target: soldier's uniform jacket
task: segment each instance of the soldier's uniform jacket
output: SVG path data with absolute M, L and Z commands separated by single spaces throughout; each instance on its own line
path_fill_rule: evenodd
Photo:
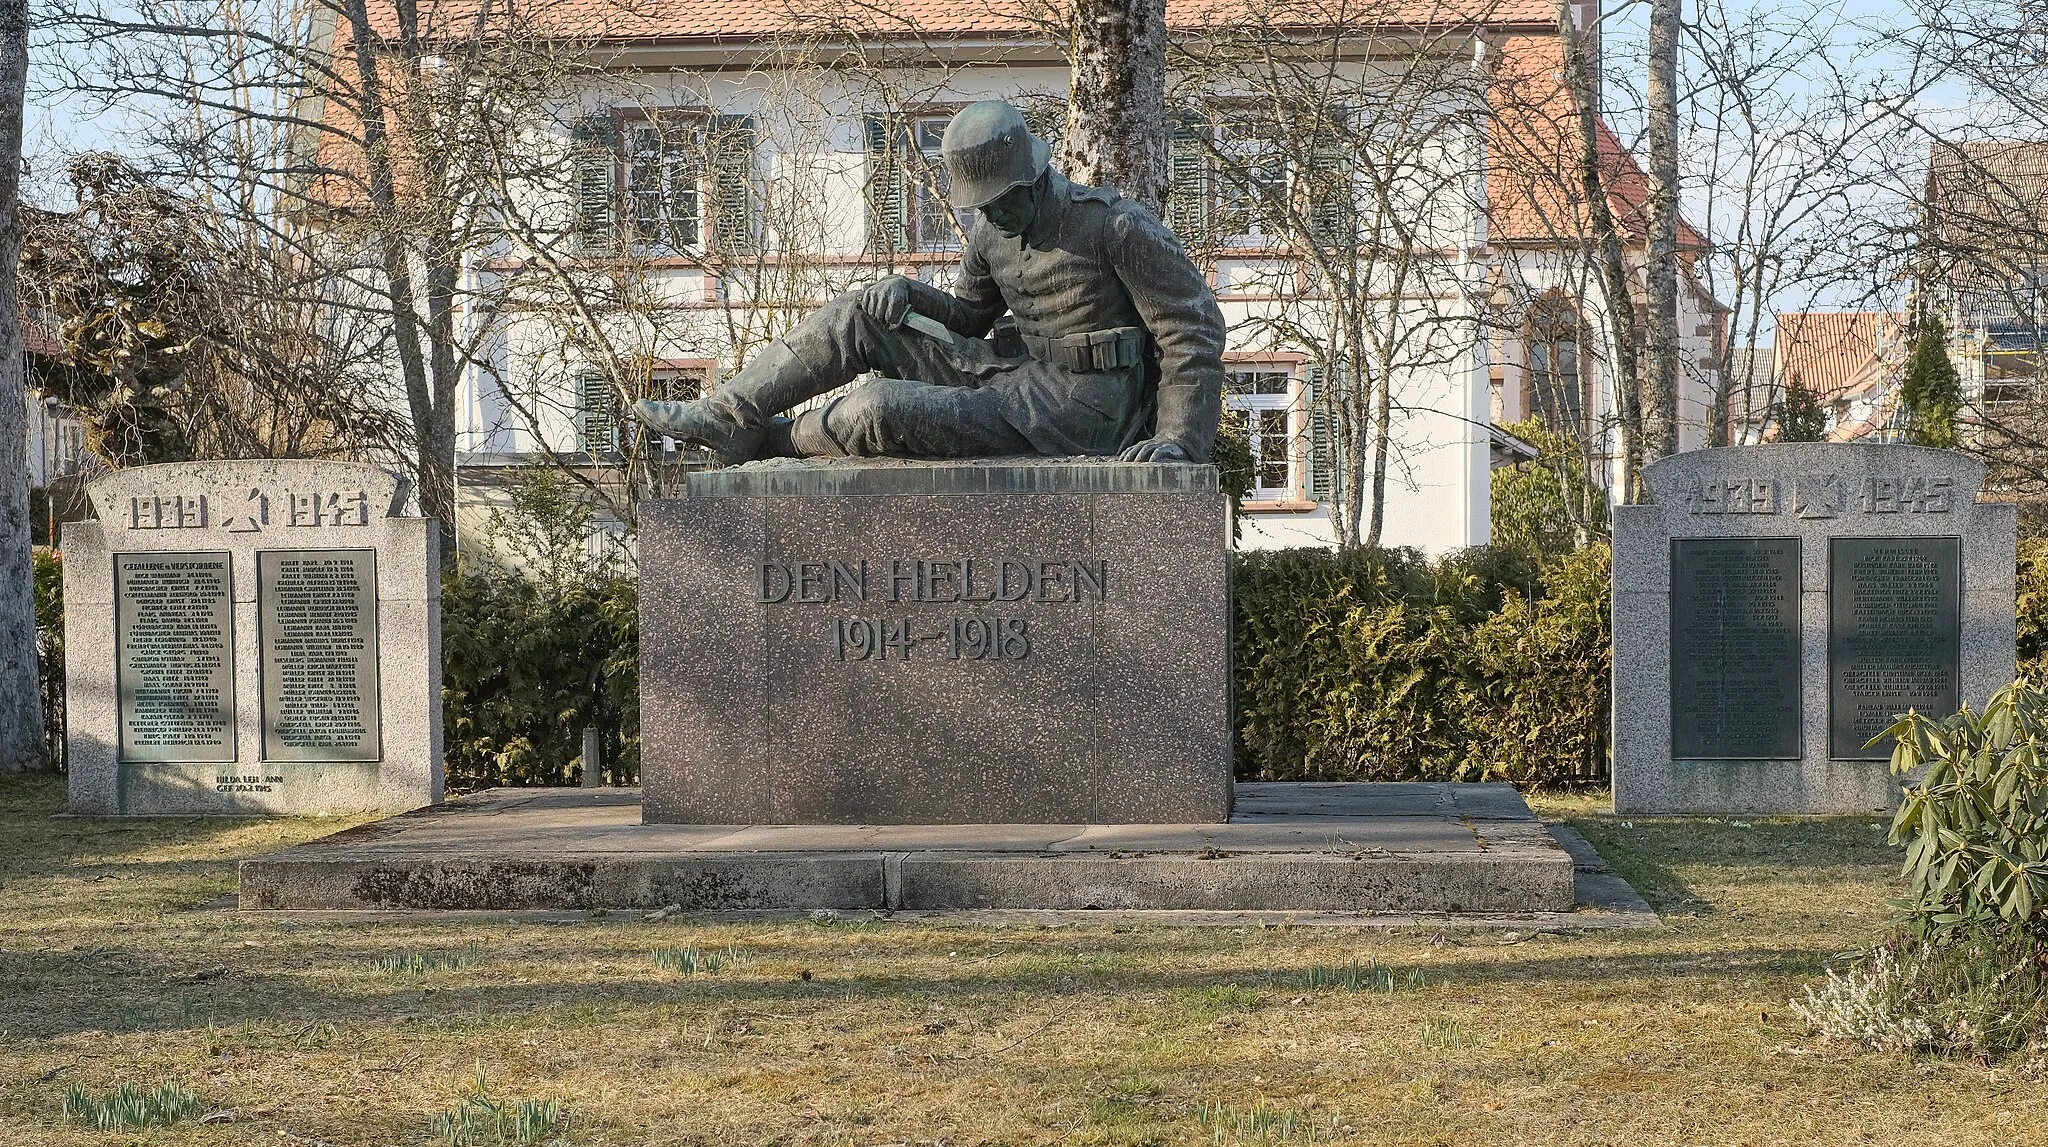
M 968 338 L 982 337 L 1008 309 L 1033 357 L 1062 368 L 1004 371 L 981 384 L 1000 391 L 1010 424 L 1025 429 L 1044 453 L 1108 453 L 1150 437 L 1174 439 L 1196 460 L 1209 457 L 1220 414 L 1225 328 L 1214 294 L 1172 233 L 1145 208 L 1110 191 L 1076 184 L 1053 171 L 1046 197 L 1026 234 L 1008 238 L 979 215 L 966 241 L 957 281 L 951 293 L 918 282 L 915 306 Z M 1115 348 L 1117 329 L 1125 328 L 1125 348 Z M 1094 351 L 1082 350 L 1094 335 Z

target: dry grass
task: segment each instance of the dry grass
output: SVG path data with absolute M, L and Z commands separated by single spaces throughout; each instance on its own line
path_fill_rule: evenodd
M 481 1065 L 494 1097 L 562 1100 L 573 1144 L 791 1143 L 852 1144 L 1328 1142 L 1446 1144 L 2026 1143 L 2048 1140 L 2048 1090 L 2017 1071 L 1817 1046 L 1785 1008 L 1798 986 L 1879 929 L 1895 863 L 1873 821 L 1622 821 L 1596 814 L 1593 800 L 1551 801 L 1665 912 L 1671 927 L 1651 933 L 1436 937 L 1325 929 L 997 928 L 914 924 L 714 926 L 613 917 L 572 924 L 244 919 L 216 905 L 234 886 L 234 860 L 333 830 L 339 823 L 54 820 L 62 791 L 48 779 L 0 781 L 0 1144 L 425 1144 L 432 1116 L 462 1101 Z M 183 1083 L 234 1118 L 146 1131 L 99 1133 L 60 1121 L 64 1091 L 75 1082 L 101 1094 L 121 1083 Z M 1393 992 L 1306 986 L 1311 968 L 1349 969 L 1354 962 L 1397 972 Z M 681 947 L 733 955 L 714 972 L 658 968 L 652 952 Z

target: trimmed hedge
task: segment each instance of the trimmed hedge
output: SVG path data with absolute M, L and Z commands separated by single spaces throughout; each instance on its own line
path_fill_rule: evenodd
M 1607 779 L 1609 670 L 1608 549 L 1594 544 L 1539 570 L 1527 558 L 1481 547 L 1431 563 L 1406 550 L 1244 552 L 1235 559 L 1235 692 L 1240 780 L 1502 780 L 1537 786 L 1591 785 Z

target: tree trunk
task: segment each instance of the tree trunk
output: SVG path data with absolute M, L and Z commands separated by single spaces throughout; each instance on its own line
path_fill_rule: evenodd
M 1366 546 L 1376 548 L 1380 545 L 1383 530 L 1385 494 L 1391 427 L 1391 374 L 1382 373 L 1373 390 L 1373 405 L 1372 505 L 1368 529 L 1364 542 Z
M 446 544 L 454 529 L 453 422 L 451 401 L 437 401 L 453 387 L 441 385 L 444 355 L 453 356 L 452 341 L 433 338 L 440 332 L 422 328 L 411 252 L 397 228 L 401 226 L 386 114 L 387 108 L 379 42 L 368 17 L 366 0 L 346 0 L 345 15 L 349 22 L 358 99 L 355 111 L 361 125 L 367 192 L 377 221 L 379 251 L 393 327 L 393 337 L 416 439 L 418 494 L 423 514 L 438 518 L 443 535 L 443 561 L 453 562 L 456 547 Z M 402 45 L 412 51 L 417 41 L 416 7 L 408 2 L 398 4 Z M 401 52 L 397 67 L 417 71 L 416 54 Z M 427 267 L 431 290 L 435 267 Z
M 1648 369 L 1644 378 L 1643 415 L 1643 452 L 1649 460 L 1669 456 L 1677 451 L 1678 321 L 1677 249 L 1678 189 L 1677 134 L 1677 52 L 1681 26 L 1681 0 L 1652 0 L 1649 31 L 1649 65 L 1647 81 L 1649 165 L 1646 210 L 1649 235 L 1646 273 Z
M 30 537 L 27 456 L 27 397 L 24 373 L 24 349 L 17 293 L 17 275 L 22 236 L 19 199 L 29 23 L 27 0 L 0 0 L 0 773 L 17 771 L 43 762 L 44 735 L 37 664 L 33 555 Z
M 1585 49 L 1573 20 L 1573 0 L 1558 0 L 1557 10 L 1566 82 L 1576 106 L 1579 141 L 1577 178 L 1594 240 L 1593 256 L 1601 278 L 1607 324 L 1613 345 L 1612 388 L 1618 406 L 1623 464 L 1622 499 L 1628 503 L 1639 500 L 1641 482 L 1643 421 L 1640 403 L 1638 343 L 1632 294 L 1622 248 L 1605 190 L 1598 149 L 1598 107 L 1595 79 L 1588 69 Z
M 1167 144 L 1164 90 L 1164 0 L 1076 0 L 1068 49 L 1071 82 L 1062 166 L 1068 176 L 1084 184 L 1112 186 L 1157 214 L 1162 214 L 1167 172 Z

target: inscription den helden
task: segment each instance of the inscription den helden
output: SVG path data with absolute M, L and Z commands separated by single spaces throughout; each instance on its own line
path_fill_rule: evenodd
M 759 563 L 756 584 L 760 604 L 826 604 L 875 601 L 892 604 L 1073 603 L 1104 602 L 1109 578 L 1107 561 L 1070 559 L 1048 560 L 1025 558 L 970 559 L 894 559 L 883 562 L 827 560 Z
M 1107 560 L 1004 557 L 953 559 L 825 560 L 758 563 L 756 575 L 756 602 L 766 605 L 893 604 L 1023 606 L 1104 603 L 1110 580 Z M 828 622 L 833 659 L 844 662 L 910 660 L 922 649 L 948 661 L 1023 661 L 1033 652 L 1030 621 L 1023 617 L 958 613 L 935 619 L 926 614 L 915 626 L 910 618 L 840 617 Z M 938 628 L 926 631 L 922 623 L 935 620 Z

